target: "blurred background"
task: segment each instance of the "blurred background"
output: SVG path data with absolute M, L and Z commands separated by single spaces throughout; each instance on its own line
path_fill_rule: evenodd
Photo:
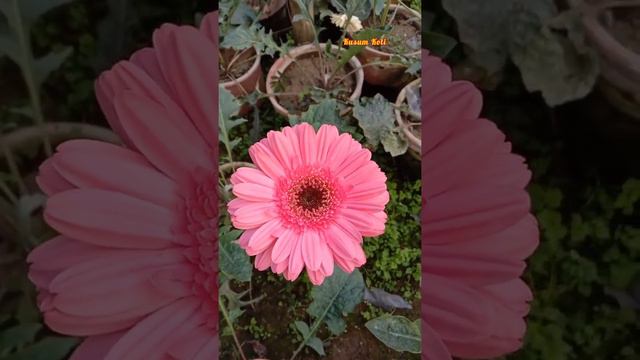
M 112 141 L 117 139 L 109 129 L 95 99 L 93 85 L 98 75 L 118 61 L 127 58 L 134 50 L 150 45 L 152 31 L 163 23 L 194 24 L 198 15 L 211 10 L 214 2 L 175 0 L 160 1 L 96 0 L 0 0 L 0 359 L 58 360 L 66 358 L 69 351 L 79 342 L 75 339 L 57 336 L 44 328 L 36 306 L 34 289 L 26 276 L 26 253 L 53 234 L 42 224 L 41 213 L 44 198 L 35 184 L 34 178 L 39 165 L 55 145 L 67 139 L 83 137 Z
M 637 1 L 555 1 L 551 0 L 505 1 L 438 0 L 426 2 L 423 17 L 427 22 L 423 43 L 433 52 L 446 55 L 446 62 L 453 66 L 456 78 L 470 80 L 482 89 L 485 102 L 483 115 L 495 122 L 513 144 L 514 152 L 525 156 L 534 174 L 529 190 L 541 231 L 540 247 L 529 260 L 524 278 L 533 289 L 535 296 L 529 318 L 524 348 L 507 359 L 639 359 L 640 355 L 638 311 L 640 307 L 640 131 L 640 5 Z

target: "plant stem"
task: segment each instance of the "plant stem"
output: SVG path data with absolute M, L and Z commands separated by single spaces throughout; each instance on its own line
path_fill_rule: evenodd
M 242 346 L 241 346 L 234 329 L 233 324 L 226 309 L 222 300 L 223 300 L 221 296 L 219 296 L 219 300 L 220 308 L 224 318 L 228 325 L 231 329 L 232 336 L 236 345 L 238 351 L 240 355 L 243 360 L 247 360 L 245 354 L 243 353 Z
M 289 360 L 294 360 L 295 358 L 300 352 L 305 347 L 306 343 L 312 335 L 314 335 L 321 323 L 328 310 L 328 308 L 327 308 L 322 316 L 317 319 L 316 320 L 310 329 L 309 334 L 305 337 L 304 337 L 302 341 Z
M 33 55 L 32 57 L 29 35 L 25 33 L 25 26 L 22 20 L 22 15 L 18 4 L 18 0 L 12 0 L 13 7 L 16 23 L 16 33 L 18 38 L 20 50 L 22 58 L 22 64 L 20 64 L 24 79 L 27 86 L 34 118 L 37 125 L 43 125 L 45 121 L 43 113 L 40 95 L 39 86 L 36 82 L 33 67 Z M 44 147 L 47 156 L 51 156 L 53 151 L 49 137 L 46 133 L 43 138 Z

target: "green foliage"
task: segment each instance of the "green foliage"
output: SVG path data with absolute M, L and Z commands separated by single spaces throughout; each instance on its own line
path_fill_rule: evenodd
M 472 0 L 442 0 L 443 6 L 456 20 L 461 40 L 472 49 L 471 60 L 492 74 L 502 69 L 509 58 L 516 64 L 521 72 L 524 83 L 530 92 L 540 91 L 548 104 L 554 106 L 584 97 L 591 91 L 599 74 L 598 60 L 593 50 L 585 46 L 579 12 L 569 11 L 560 14 L 553 0 L 530 1 L 526 0 L 512 1 L 506 5 L 502 0 L 490 0 L 479 2 Z
M 355 270 L 350 274 L 346 274 L 338 267 L 336 267 L 333 275 L 325 280 L 322 285 L 313 288 L 311 295 L 313 299 L 307 311 L 316 321 L 316 323 L 324 321 L 332 334 L 337 335 L 341 334 L 346 329 L 346 324 L 343 317 L 353 310 L 363 299 L 364 287 L 364 283 L 362 275 L 359 270 Z
M 247 282 L 251 280 L 252 271 L 253 267 L 249 258 L 244 250 L 240 248 L 236 241 L 242 232 L 239 230 L 231 230 L 228 226 L 224 226 L 219 229 L 220 238 L 219 241 L 219 246 L 220 260 L 219 264 L 221 281 L 225 281 L 227 279 L 232 279 L 243 282 Z
M 397 182 L 392 179 L 386 183 L 390 196 L 390 201 L 386 208 L 388 216 L 385 232 L 382 236 L 364 239 L 364 248 L 368 259 L 364 269 L 367 288 L 376 287 L 381 288 L 389 292 L 399 294 L 410 302 L 419 297 L 419 282 L 421 277 L 420 266 L 421 260 L 420 239 L 421 226 L 419 220 L 421 205 L 421 182 L 418 180 L 410 182 Z
M 403 316 L 391 315 L 385 315 L 369 321 L 364 325 L 371 331 L 372 334 L 387 346 L 399 352 L 409 352 L 417 354 L 421 352 L 421 344 L 420 319 L 413 322 Z
M 376 146 L 382 144 L 384 149 L 393 156 L 398 156 L 404 154 L 408 148 L 408 142 L 401 134 L 395 123 L 395 114 L 393 110 L 393 105 L 380 94 L 376 94 L 373 98 L 362 98 L 355 105 L 353 109 L 353 115 L 358 121 L 359 126 L 362 128 L 369 144 Z

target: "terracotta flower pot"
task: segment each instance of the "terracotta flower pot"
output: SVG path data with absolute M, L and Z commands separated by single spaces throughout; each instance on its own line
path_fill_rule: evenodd
M 396 122 L 405 136 L 409 144 L 409 149 L 412 155 L 420 157 L 421 151 L 421 137 L 419 131 L 412 131 L 412 130 L 402 111 L 398 109 L 406 103 L 408 89 L 414 87 L 421 87 L 421 78 L 418 78 L 404 87 L 400 92 L 395 103 L 395 112 Z
M 273 86 L 280 74 L 284 74 L 285 70 L 296 60 L 304 55 L 317 53 L 319 48 L 314 44 L 308 44 L 294 48 L 284 57 L 277 59 L 268 72 L 266 82 L 266 90 L 270 100 L 276 111 L 287 118 L 292 114 L 283 106 L 279 102 Z M 355 57 L 350 59 L 349 64 L 354 71 L 355 79 L 355 86 L 351 94 L 350 99 L 354 101 L 358 99 L 361 93 L 364 79 L 364 75 L 362 70 L 360 61 Z M 334 45 L 331 46 L 333 51 L 339 50 L 343 51 L 345 50 Z M 320 44 L 320 52 L 327 47 L 325 43 Z
M 629 43 L 625 44 L 621 39 L 621 35 L 616 36 L 616 29 L 621 24 L 628 26 L 627 31 L 640 33 L 639 23 L 630 21 L 626 24 L 615 16 L 623 11 L 627 13 L 632 11 L 640 15 L 640 1 L 617 1 L 612 3 L 604 2 L 598 5 L 586 6 L 583 12 L 583 22 L 588 41 L 596 50 L 600 59 L 602 75 L 605 85 L 600 87 L 610 102 L 620 110 L 640 120 L 640 115 L 637 111 L 640 107 L 640 52 L 640 44 L 636 45 L 635 52 Z
M 398 88 L 404 86 L 414 78 L 410 75 L 405 73 L 406 67 L 398 65 L 385 65 L 375 65 L 365 66 L 363 69 L 366 82 L 373 85 L 393 87 Z M 374 46 L 368 46 L 358 55 L 358 59 L 365 65 L 373 62 L 386 61 L 390 60 L 394 54 L 386 52 Z M 389 10 L 389 17 L 397 10 L 396 16 L 402 16 L 406 18 L 416 18 L 420 19 L 420 13 L 406 7 L 397 5 L 390 5 Z M 402 55 L 413 57 L 420 57 L 420 49 Z M 421 26 L 420 21 L 417 23 Z M 365 28 L 367 24 L 365 21 Z
M 259 85 L 260 81 L 262 78 L 262 71 L 260 65 L 261 56 L 256 55 L 256 49 L 252 49 L 246 53 L 248 54 L 240 56 L 239 61 L 255 56 L 255 59 L 252 63 L 251 67 L 242 75 L 234 80 L 227 81 L 221 83 L 222 86 L 236 97 L 241 97 L 253 92 Z M 251 106 L 248 104 L 243 104 L 238 115 L 243 116 L 250 110 Z M 230 49 L 220 49 L 224 56 L 228 54 L 232 57 L 236 52 Z

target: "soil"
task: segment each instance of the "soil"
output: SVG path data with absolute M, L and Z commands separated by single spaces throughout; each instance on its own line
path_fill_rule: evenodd
M 640 55 L 640 7 L 634 8 L 618 8 L 613 11 L 614 15 L 614 21 L 610 28 L 612 35 L 621 43 L 626 47 L 636 53 Z
M 410 18 L 398 12 L 391 23 L 391 29 L 387 36 L 389 40 L 389 45 L 380 46 L 376 46 L 375 49 L 388 53 L 405 54 L 418 51 L 421 49 L 421 21 L 417 18 Z M 393 15 L 393 11 L 389 11 L 389 16 Z M 370 25 L 365 20 L 365 27 Z
M 221 57 L 219 65 L 221 83 L 235 80 L 246 74 L 254 63 L 256 54 L 255 49 L 251 48 L 237 51 L 238 50 L 220 48 Z
M 297 348 L 300 340 L 296 331 L 288 326 L 298 319 L 312 323 L 305 311 L 308 305 L 311 286 L 306 282 L 299 281 L 291 283 L 267 273 L 254 271 L 253 298 L 266 294 L 264 299 L 256 304 L 254 309 L 247 307 L 246 313 L 240 318 L 240 324 L 236 325 L 237 333 L 240 343 L 244 343 L 243 349 L 249 359 L 260 357 L 271 360 L 288 360 Z M 297 360 L 351 360 L 358 359 L 381 360 L 419 360 L 419 354 L 400 353 L 388 348 L 373 336 L 363 324 L 367 321 L 359 315 L 367 306 L 361 303 L 347 319 L 347 332 L 337 337 L 331 339 L 325 325 L 321 326 L 317 335 L 325 341 L 326 357 L 320 357 L 311 349 L 307 347 L 298 355 Z M 221 336 L 221 359 L 234 360 L 238 359 L 231 336 Z M 247 329 L 251 318 L 269 334 L 268 338 L 257 341 Z M 419 318 L 420 301 L 413 303 L 414 311 L 397 311 L 396 314 L 406 316 L 411 319 Z M 257 353 L 253 350 L 259 350 L 263 353 Z M 300 299 L 297 304 L 294 299 Z
M 337 97 L 349 98 L 356 86 L 356 77 L 355 72 L 340 82 L 343 77 L 354 70 L 350 63 L 337 70 L 335 75 L 327 86 L 324 85 L 324 78 L 330 76 L 335 70 L 337 65 L 337 61 L 325 57 L 323 61 L 316 53 L 312 53 L 299 57 L 285 69 L 282 75 L 274 86 L 275 92 L 279 93 L 296 94 L 276 96 L 280 104 L 292 114 L 299 114 L 307 110 L 309 106 L 314 103 L 309 93 L 312 88 L 322 88 L 333 92 L 337 92 Z M 301 97 L 297 94 L 307 94 Z M 323 70 L 323 63 L 327 69 Z

